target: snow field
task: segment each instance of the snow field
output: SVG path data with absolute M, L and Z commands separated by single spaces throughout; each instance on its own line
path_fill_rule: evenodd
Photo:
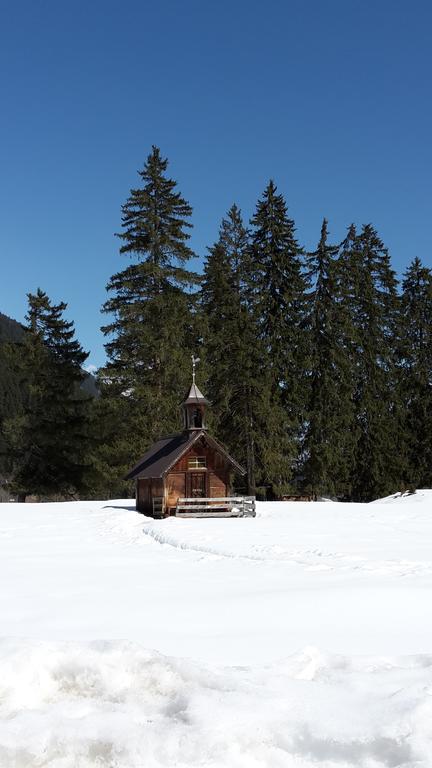
M 0 768 L 158 768 L 163 766 L 225 768 L 347 768 L 430 767 L 432 763 L 432 555 L 432 491 L 420 491 L 414 496 L 394 497 L 369 505 L 322 503 L 259 504 L 257 519 L 151 520 L 136 514 L 130 501 L 34 505 L 0 504 Z

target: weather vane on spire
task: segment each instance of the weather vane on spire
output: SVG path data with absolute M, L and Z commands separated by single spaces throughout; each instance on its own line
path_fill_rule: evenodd
M 193 353 L 191 357 L 192 361 L 192 383 L 195 384 L 195 372 L 196 364 L 201 361 L 199 357 L 195 357 Z

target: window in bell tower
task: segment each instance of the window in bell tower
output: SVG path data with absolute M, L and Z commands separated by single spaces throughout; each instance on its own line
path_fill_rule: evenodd
M 202 427 L 202 414 L 200 410 L 195 408 L 192 414 L 192 426 L 195 427 Z

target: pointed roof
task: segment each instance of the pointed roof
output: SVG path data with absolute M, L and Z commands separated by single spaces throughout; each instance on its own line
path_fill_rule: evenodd
M 202 404 L 207 405 L 210 403 L 201 392 L 195 382 L 193 381 L 186 399 L 183 403 L 183 405 L 194 404 Z
M 190 447 L 201 438 L 221 453 L 236 471 L 243 476 L 247 471 L 231 457 L 226 450 L 216 439 L 212 437 L 204 430 L 198 430 L 192 433 L 184 433 L 163 438 L 158 441 L 153 445 L 149 449 L 124 479 L 126 480 L 163 477 Z
M 125 477 L 126 480 L 141 478 L 161 477 L 167 470 L 180 456 L 185 448 L 190 444 L 192 435 L 184 432 L 182 433 L 162 438 L 152 445 Z

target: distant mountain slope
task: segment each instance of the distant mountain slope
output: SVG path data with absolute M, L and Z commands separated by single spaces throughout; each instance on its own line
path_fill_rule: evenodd
M 24 330 L 23 326 L 17 321 L 0 312 L 0 343 L 11 342 L 19 342 L 22 338 Z M 93 397 L 97 397 L 99 393 L 95 377 L 90 372 L 85 372 L 85 377 L 81 386 L 82 390 Z M 0 380 L 1 378 L 1 371 L 0 373 Z
M 96 379 L 94 375 L 88 372 L 85 372 L 85 377 L 81 385 L 81 389 L 89 395 L 93 397 L 99 397 L 99 391 Z
M 15 320 L 11 318 L 0 312 L 0 342 L 14 342 L 18 341 L 22 338 L 23 332 L 23 326 Z
M 22 339 L 23 333 L 23 327 L 16 321 L 0 312 L 0 485 L 3 478 L 7 476 L 9 470 L 6 441 L 3 432 L 3 423 L 6 418 L 12 417 L 20 410 L 22 399 L 22 393 L 20 385 L 14 372 L 11 368 L 8 356 L 5 353 L 5 346 L 8 342 L 15 343 Z M 0 501 L 8 500 L 9 496 L 7 492 L 3 492 L 0 487 Z
M 0 485 L 10 472 L 10 461 L 8 454 L 7 443 L 4 432 L 4 422 L 19 413 L 21 409 L 24 396 L 23 388 L 16 373 L 11 364 L 6 345 L 18 343 L 23 339 L 24 328 L 20 323 L 0 312 Z M 91 397 L 98 397 L 99 393 L 96 382 L 96 378 L 89 372 L 83 371 L 84 378 L 81 384 L 81 390 Z M 0 502 L 10 499 L 8 493 L 0 489 Z

